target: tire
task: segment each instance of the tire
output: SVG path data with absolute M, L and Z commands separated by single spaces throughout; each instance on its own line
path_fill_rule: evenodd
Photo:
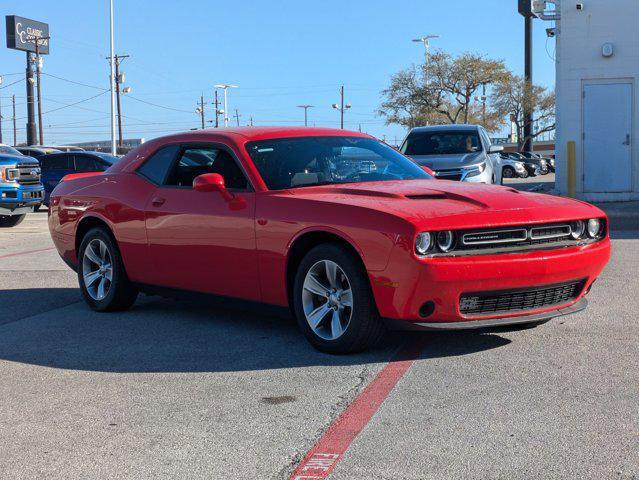
M 366 272 L 353 253 L 338 243 L 328 243 L 316 246 L 308 252 L 299 265 L 294 281 L 293 308 L 298 324 L 308 341 L 319 351 L 332 354 L 348 354 L 372 348 L 380 341 L 385 331 L 383 323 L 379 316 Z M 311 320 L 307 320 L 311 312 L 317 312 L 315 328 L 311 328 Z M 349 286 L 351 292 L 350 301 L 339 294 L 347 291 Z M 327 273 L 331 268 L 336 272 L 331 283 Z M 335 310 L 331 310 L 329 306 L 333 302 Z M 339 326 L 335 329 L 337 315 Z M 322 291 L 330 287 L 331 291 Z M 311 292 L 311 287 L 316 293 Z
M 519 174 L 520 178 L 527 178 L 529 177 L 529 173 L 525 168 L 523 172 Z
M 505 178 L 513 178 L 516 176 L 516 172 L 515 171 L 512 167 L 508 166 L 505 166 L 502 171 L 502 177 Z
M 93 310 L 102 312 L 126 310 L 132 306 L 138 295 L 138 290 L 132 285 L 127 276 L 117 244 L 106 229 L 101 226 L 88 231 L 81 243 L 78 256 L 78 279 L 81 292 L 86 302 Z M 108 268 L 100 269 L 99 264 L 106 265 L 111 265 L 110 274 Z M 87 285 L 87 276 L 94 281 Z M 86 253 L 91 246 L 91 253 Z
M 24 221 L 26 214 L 20 215 L 0 215 L 0 228 L 9 228 L 14 227 L 18 225 Z
M 39 204 L 35 206 L 34 205 L 33 211 L 34 213 L 39 211 L 41 210 L 41 206 L 43 205 Z

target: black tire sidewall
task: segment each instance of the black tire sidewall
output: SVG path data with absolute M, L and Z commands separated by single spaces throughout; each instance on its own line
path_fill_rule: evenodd
M 344 354 L 359 351 L 373 345 L 378 339 L 373 331 L 382 327 L 367 276 L 358 259 L 353 258 L 354 254 L 338 244 L 322 244 L 310 250 L 300 263 L 294 281 L 293 308 L 299 327 L 311 344 L 321 351 L 334 354 Z M 351 318 L 345 333 L 336 340 L 325 340 L 315 334 L 307 322 L 302 303 L 302 293 L 304 280 L 307 273 L 314 264 L 322 260 L 330 260 L 336 263 L 344 272 L 348 278 L 353 294 L 353 309 Z
M 26 214 L 21 215 L 5 216 L 6 215 L 0 216 L 0 228 L 11 228 L 16 226 L 20 224 L 26 218 Z
M 77 270 L 80 289 L 83 296 L 86 302 L 93 310 L 100 311 L 108 311 L 120 309 L 120 303 L 123 290 L 131 288 L 123 266 L 119 250 L 115 242 L 109 233 L 103 228 L 98 227 L 91 230 L 83 237 L 78 253 L 78 266 Z M 85 285 L 82 271 L 82 267 L 84 252 L 88 244 L 95 239 L 103 241 L 107 247 L 112 262 L 113 274 L 111 285 L 107 294 L 103 300 L 94 300 L 88 293 Z
M 503 178 L 513 178 L 517 175 L 515 175 L 515 171 L 512 167 L 506 166 L 505 168 L 504 166 L 503 172 L 502 174 Z M 505 173 L 509 171 L 510 175 L 506 175 Z

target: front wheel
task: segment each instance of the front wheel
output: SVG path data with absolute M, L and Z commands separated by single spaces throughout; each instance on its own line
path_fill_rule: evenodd
M 10 228 L 16 226 L 22 222 L 26 217 L 26 213 L 21 215 L 0 215 L 0 228 Z
M 115 311 L 128 309 L 136 300 L 139 291 L 129 281 L 116 243 L 105 229 L 99 227 L 91 230 L 86 234 L 81 243 L 78 256 L 78 276 L 80 288 L 85 301 L 94 311 Z
M 300 328 L 310 343 L 320 351 L 333 354 L 345 354 L 364 350 L 372 347 L 379 342 L 385 330 L 377 310 L 365 270 L 351 252 L 341 245 L 331 243 L 317 246 L 308 252 L 301 262 L 295 277 L 293 307 Z
M 529 173 L 528 170 L 525 169 L 518 175 L 522 178 L 527 178 L 529 177 Z
M 512 167 L 508 166 L 507 166 L 503 168 L 502 173 L 503 178 L 511 178 L 515 177 L 516 174 L 514 169 Z

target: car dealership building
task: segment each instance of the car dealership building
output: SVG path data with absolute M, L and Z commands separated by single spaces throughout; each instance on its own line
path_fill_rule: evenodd
M 557 11 L 545 15 L 547 21 L 559 16 L 554 29 L 549 29 L 548 34 L 556 37 L 556 68 L 557 122 L 556 147 L 557 165 L 556 188 L 562 194 L 569 194 L 573 187 L 577 197 L 592 201 L 614 201 L 639 199 L 639 123 L 637 119 L 639 83 L 639 36 L 637 24 L 639 17 L 639 2 L 635 0 L 563 0 L 555 2 L 545 2 L 548 10 L 554 3 Z M 551 23 L 537 23 L 552 28 Z

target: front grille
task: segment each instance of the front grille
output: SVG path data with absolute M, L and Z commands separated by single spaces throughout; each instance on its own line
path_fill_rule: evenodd
M 491 249 L 519 249 L 539 245 L 550 245 L 577 244 L 585 239 L 572 239 L 571 234 L 571 228 L 569 224 L 563 223 L 493 229 L 459 231 L 455 252 Z
M 462 170 L 458 169 L 453 169 L 449 170 L 440 170 L 434 172 L 436 177 L 440 179 L 459 181 L 462 179 L 463 174 Z
M 582 279 L 560 284 L 501 291 L 465 293 L 460 297 L 459 308 L 462 315 L 472 316 L 530 311 L 565 304 L 578 297 L 584 287 L 586 280 Z
M 20 164 L 15 167 L 20 172 L 16 180 L 19 184 L 26 185 L 31 185 L 40 183 L 41 176 L 41 172 L 40 168 L 38 164 Z

